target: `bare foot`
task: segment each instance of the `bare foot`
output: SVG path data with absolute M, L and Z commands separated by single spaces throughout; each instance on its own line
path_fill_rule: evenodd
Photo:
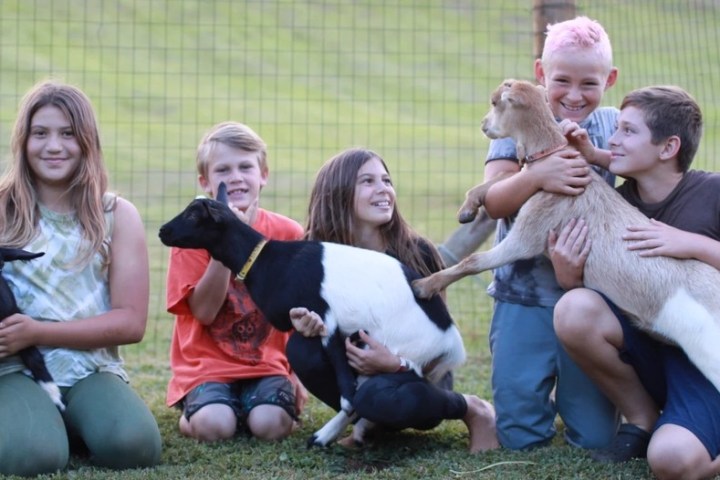
M 362 448 L 362 445 L 357 443 L 354 439 L 352 434 L 349 435 L 337 441 L 337 444 L 343 447 L 344 448 L 353 450 L 356 449 Z
M 499 444 L 496 433 L 495 414 L 494 407 L 488 402 L 474 395 L 463 395 L 467 403 L 467 413 L 462 419 L 468 429 L 470 438 L 469 447 L 470 453 L 476 453 L 493 449 L 499 448 Z

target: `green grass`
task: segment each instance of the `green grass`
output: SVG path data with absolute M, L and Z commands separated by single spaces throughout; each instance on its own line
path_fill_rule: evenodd
M 615 467 L 593 463 L 582 453 L 564 445 L 560 434 L 553 446 L 532 452 L 467 455 L 465 433 L 461 422 L 447 422 L 431 432 L 404 432 L 383 438 L 362 452 L 305 450 L 304 441 L 331 413 L 314 400 L 303 417 L 303 429 L 278 446 L 243 439 L 209 447 L 180 437 L 176 429 L 177 412 L 164 406 L 165 387 L 169 376 L 167 356 L 172 319 L 164 310 L 164 287 L 167 252 L 157 239 L 157 227 L 177 213 L 195 194 L 194 149 L 201 135 L 215 122 L 230 119 L 246 122 L 258 131 L 269 145 L 271 174 L 262 205 L 303 221 L 310 187 L 317 168 L 335 152 L 352 145 L 366 145 L 386 158 L 397 186 L 401 210 L 418 231 L 439 242 L 456 227 L 454 215 L 468 188 L 481 180 L 487 141 L 477 127 L 487 108 L 487 95 L 504 77 L 531 78 L 532 55 L 532 0 L 490 0 L 485 2 L 378 0 L 292 1 L 286 0 L 208 1 L 190 0 L 1 0 L 0 5 L 0 153 L 4 159 L 19 97 L 35 82 L 51 75 L 78 85 L 89 94 L 97 111 L 113 187 L 138 205 L 146 224 L 152 275 L 151 313 L 144 342 L 123 349 L 134 384 L 159 420 L 165 444 L 162 465 L 150 471 L 114 473 L 92 469 L 82 459 L 74 459 L 69 471 L 52 478 L 389 478 L 630 479 L 650 477 L 644 461 Z M 648 84 L 676 83 L 694 93 L 704 110 L 707 131 L 695 164 L 702 169 L 720 170 L 715 159 L 720 153 L 719 101 L 716 92 L 720 69 L 717 2 L 660 0 L 577 1 L 579 12 L 601 21 L 610 33 L 620 74 L 618 84 L 607 92 L 604 104 L 617 105 L 625 91 Z M 486 274 L 451 286 L 448 304 L 463 333 L 469 358 L 457 375 L 458 390 L 490 398 L 487 330 L 492 306 L 485 289 L 490 277 Z
M 529 452 L 496 451 L 477 455 L 468 455 L 466 430 L 460 421 L 446 421 L 434 430 L 425 432 L 411 431 L 388 433 L 374 438 L 364 450 L 348 450 L 335 446 L 325 449 L 306 449 L 305 441 L 316 429 L 332 416 L 332 412 L 313 398 L 302 417 L 302 428 L 280 444 L 268 444 L 244 437 L 218 444 L 202 444 L 180 436 L 177 430 L 178 412 L 163 405 L 164 391 L 167 380 L 167 366 L 134 361 L 130 369 L 134 385 L 151 407 L 159 423 L 164 441 L 162 464 L 154 469 L 116 472 L 93 468 L 83 459 L 73 458 L 69 472 L 39 477 L 45 479 L 114 479 L 241 478 L 250 480 L 283 479 L 357 479 L 366 478 L 411 480 L 435 478 L 442 479 L 457 478 L 518 480 L 537 479 L 633 479 L 650 478 L 646 462 L 636 461 L 622 465 L 598 465 L 583 453 L 565 445 L 561 439 L 562 424 L 558 422 L 559 434 L 552 446 Z M 460 322 L 467 334 L 465 338 L 469 347 L 467 364 L 455 376 L 459 391 L 470 391 L 489 398 L 489 355 L 485 347 L 486 333 L 473 319 L 461 318 Z M 470 297 L 483 295 L 483 285 L 479 282 L 464 280 L 450 295 L 450 304 L 462 304 L 469 300 L 457 298 L 459 291 Z

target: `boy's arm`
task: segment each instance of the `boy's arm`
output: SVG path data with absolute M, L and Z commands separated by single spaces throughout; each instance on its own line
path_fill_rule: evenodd
M 500 181 L 491 186 L 485 197 L 484 206 L 489 216 L 494 219 L 508 217 L 515 213 L 520 207 L 536 190 L 529 188 L 527 194 L 518 192 L 514 195 L 510 195 L 512 185 L 520 183 L 523 186 L 522 177 L 518 183 L 518 177 L 520 170 L 519 164 L 515 160 L 507 159 L 498 159 L 486 163 L 484 171 L 484 177 L 485 183 L 505 174 L 513 174 L 509 178 Z M 506 205 L 509 200 L 512 205 Z
M 692 257 L 710 265 L 719 270 L 720 270 L 720 242 L 704 235 L 689 233 L 687 238 L 688 246 L 693 248 Z
M 683 259 L 696 259 L 712 266 L 720 270 L 720 242 L 704 235 L 684 231 L 668 225 L 650 218 L 650 225 L 629 226 L 623 238 L 628 244 L 628 250 L 636 250 L 640 256 L 665 256 Z
M 559 124 L 570 145 L 577 149 L 589 163 L 603 168 L 607 170 L 609 166 L 611 158 L 611 154 L 609 150 L 600 149 L 595 147 L 590 140 L 587 130 L 580 127 L 577 123 L 568 120 L 564 120 Z
M 204 325 L 208 325 L 212 324 L 226 299 L 231 274 L 230 270 L 217 260 L 211 259 L 204 273 L 193 290 L 188 299 L 188 304 L 193 315 L 198 321 Z
M 589 167 L 584 159 L 580 158 L 577 151 L 573 149 L 565 149 L 557 153 L 528 165 L 521 170 L 517 161 L 508 159 L 501 159 L 488 162 L 485 167 L 485 181 L 490 180 L 499 175 L 509 172 L 516 172 L 511 176 L 496 183 L 490 187 L 485 198 L 485 209 L 492 218 L 504 218 L 514 215 L 520 208 L 532 195 L 541 190 L 567 195 L 578 195 L 584 191 L 584 187 L 590 183 Z

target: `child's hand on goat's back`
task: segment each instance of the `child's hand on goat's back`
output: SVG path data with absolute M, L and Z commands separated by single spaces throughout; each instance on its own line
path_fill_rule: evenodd
M 595 163 L 593 162 L 595 155 L 595 148 L 591 141 L 586 129 L 582 128 L 575 122 L 566 119 L 562 120 L 559 124 L 563 134 L 566 138 L 571 146 L 578 150 L 585 158 L 590 163 Z
M 563 289 L 568 290 L 583 286 L 583 276 L 584 266 L 590 252 L 591 241 L 588 237 L 589 231 L 584 219 L 570 219 L 559 233 L 554 230 L 550 231 L 548 237 L 548 255 L 552 263 L 558 283 Z
M 693 248 L 699 244 L 696 234 L 678 229 L 651 218 L 650 223 L 643 225 L 631 225 L 627 227 L 627 231 L 622 237 L 627 243 L 628 250 L 637 251 L 639 255 L 644 257 L 663 256 L 684 259 L 695 258 Z
M 567 195 L 578 195 L 584 192 L 584 187 L 591 182 L 590 172 L 588 163 L 582 158 L 577 150 L 570 148 L 565 148 L 538 161 L 528 164 L 525 169 L 527 174 L 538 190 Z
M 323 336 L 327 335 L 327 329 L 322 319 L 318 314 L 303 307 L 295 307 L 290 310 L 289 314 L 291 322 L 295 330 L 305 337 Z

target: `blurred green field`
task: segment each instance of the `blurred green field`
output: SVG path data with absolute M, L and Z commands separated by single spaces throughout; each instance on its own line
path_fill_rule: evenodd
M 242 475 L 248 478 L 619 478 L 647 478 L 644 463 L 620 467 L 599 466 L 561 445 L 530 454 L 501 452 L 471 458 L 464 454 L 463 430 L 453 421 L 429 433 L 399 434 L 400 442 L 386 443 L 362 453 L 302 451 L 304 439 L 330 412 L 314 402 L 306 415 L 303 430 L 281 448 L 243 440 L 222 446 L 199 446 L 178 437 L 175 412 L 164 406 L 164 389 L 168 378 L 167 355 L 172 319 L 163 308 L 167 250 L 157 241 L 157 229 L 196 195 L 194 151 L 199 138 L 214 123 L 229 119 L 249 123 L 269 144 L 270 182 L 263 194 L 263 206 L 304 222 L 310 186 L 319 166 L 336 152 L 356 144 L 374 149 L 388 162 L 398 190 L 400 209 L 418 231 L 439 243 L 456 228 L 455 212 L 468 188 L 482 180 L 487 141 L 478 129 L 490 92 L 503 78 L 532 78 L 532 0 L 445 1 L 263 0 L 236 1 L 164 0 L 0 0 L 0 151 L 5 159 L 19 97 L 37 81 L 52 76 L 79 85 L 92 99 L 99 116 L 103 142 L 113 187 L 137 205 L 146 223 L 152 275 L 151 314 L 144 342 L 123 349 L 136 385 L 159 418 L 167 445 L 163 466 L 151 472 L 125 472 L 117 478 L 224 478 Z M 650 84 L 679 84 L 694 94 L 705 111 L 706 133 L 695 166 L 720 171 L 720 101 L 716 93 L 720 67 L 718 30 L 720 5 L 714 0 L 577 1 L 578 11 L 604 23 L 613 43 L 620 81 L 606 94 L 605 105 L 616 105 L 628 90 Z M 464 334 L 469 358 L 458 374 L 458 389 L 490 398 L 487 332 L 492 303 L 484 291 L 491 276 L 485 274 L 459 282 L 449 289 L 449 306 Z M 112 478 L 111 473 L 94 471 L 79 461 L 70 475 L 74 478 Z M 497 462 L 518 462 L 469 473 Z

